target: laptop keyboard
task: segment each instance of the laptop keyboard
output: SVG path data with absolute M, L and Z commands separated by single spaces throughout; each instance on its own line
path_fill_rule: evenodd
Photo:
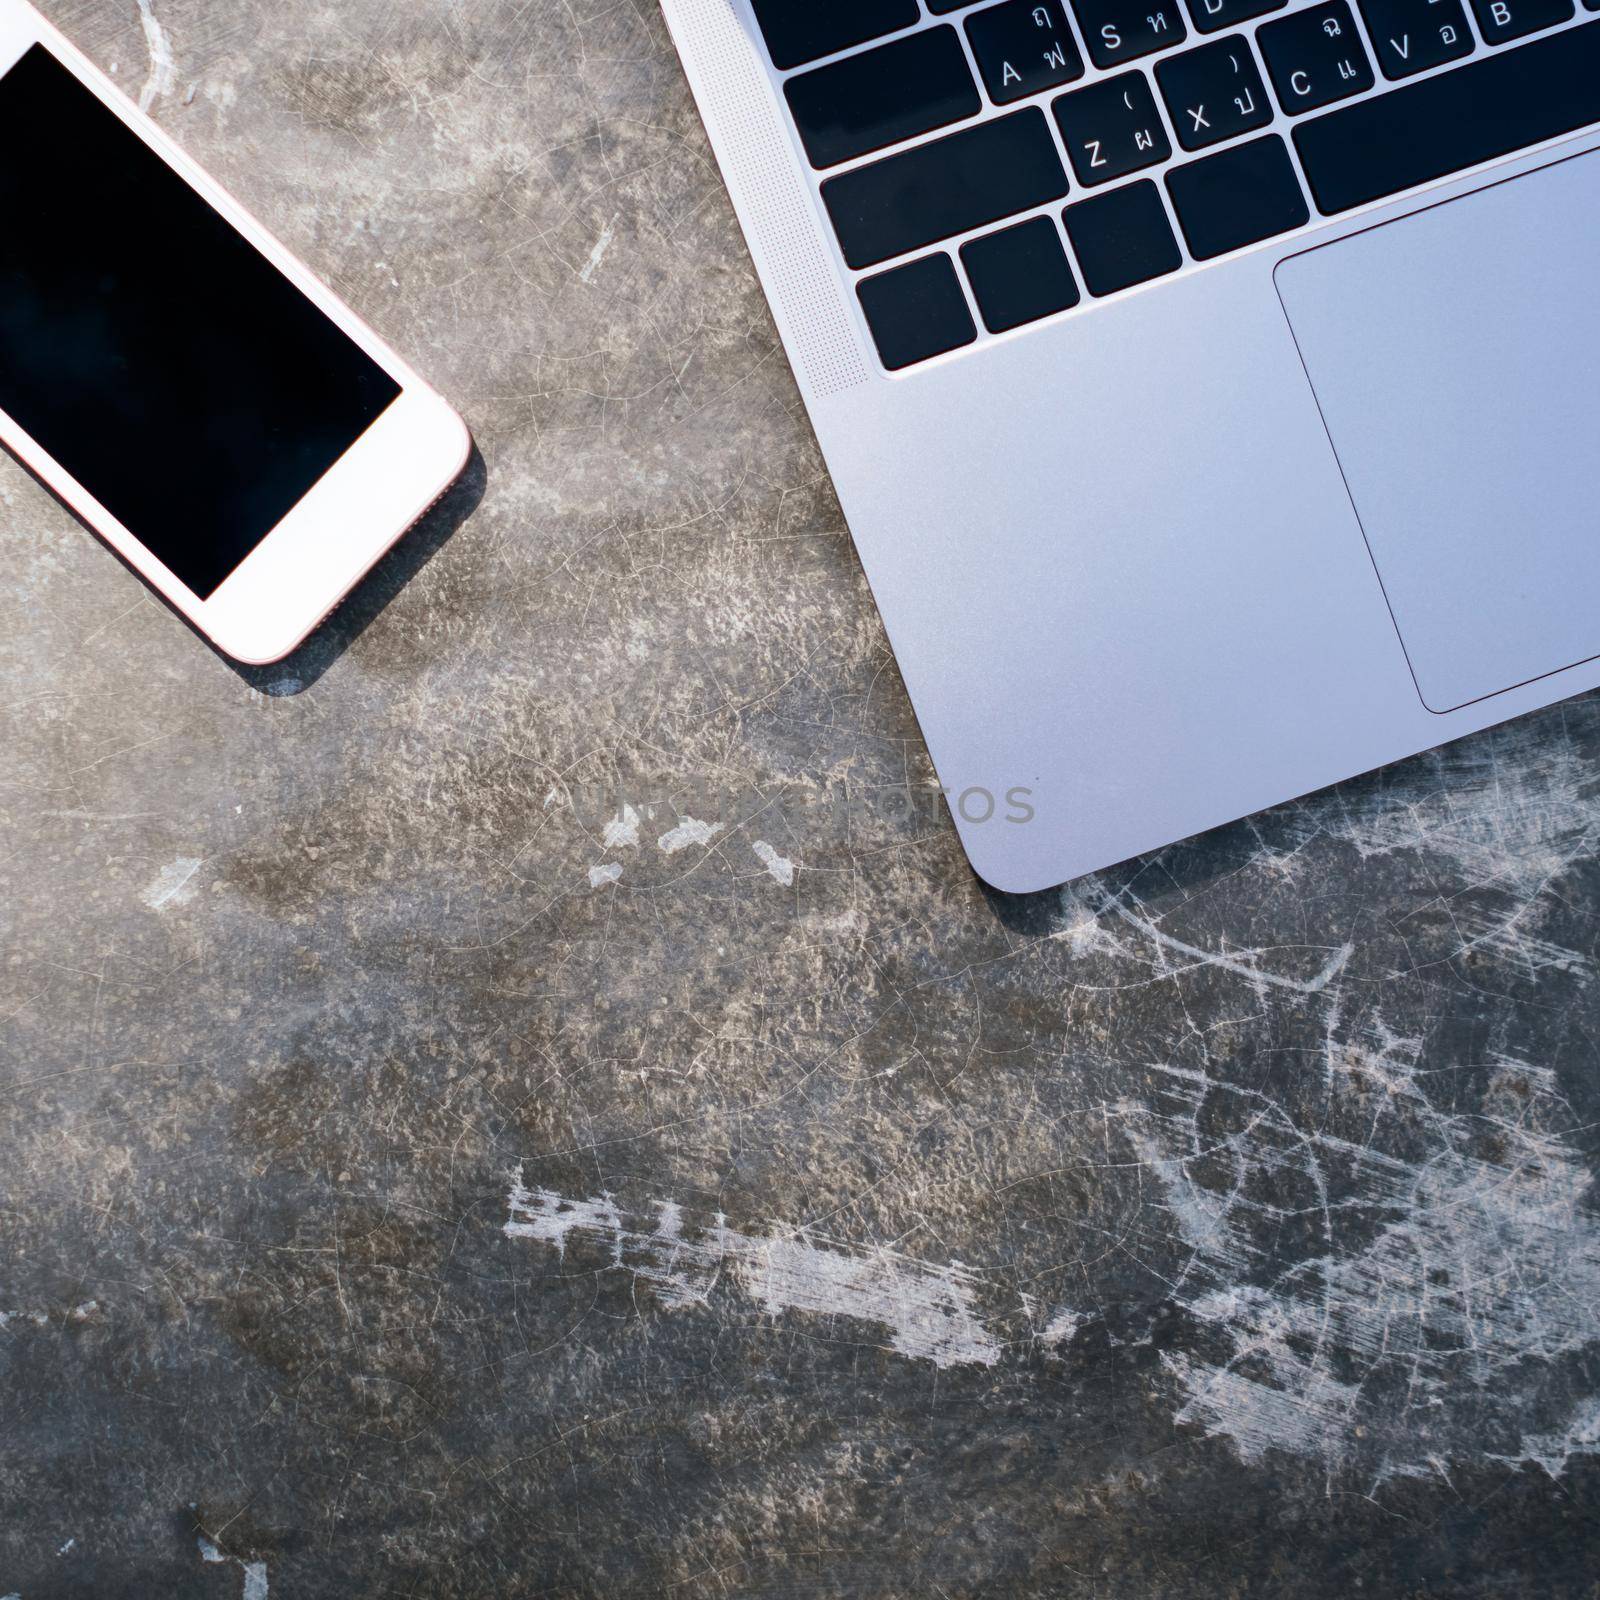
M 1561 28 L 1582 14 L 1573 0 L 1024 0 L 750 0 L 828 214 L 885 367 L 896 371 L 977 341 L 1042 319 L 1285 233 L 1600 121 L 1600 20 Z

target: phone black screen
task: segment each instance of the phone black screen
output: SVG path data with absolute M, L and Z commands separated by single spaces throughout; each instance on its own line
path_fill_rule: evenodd
M 0 81 L 0 406 L 197 595 L 208 597 L 399 395 L 399 386 L 42 46 L 34 46 Z

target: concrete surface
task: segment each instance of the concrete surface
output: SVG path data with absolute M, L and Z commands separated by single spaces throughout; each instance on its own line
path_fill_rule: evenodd
M 659 17 L 647 0 L 51 1 L 49 12 L 461 404 L 484 455 L 449 527 L 424 534 L 399 582 L 293 671 L 241 680 L 13 466 L 0 465 L 0 858 L 0 1595 L 128 1597 L 849 1596 L 1574 1596 L 1600 1593 L 1600 1217 L 1596 1214 L 1600 707 L 1591 699 L 1032 901 L 987 896 L 967 874 Z

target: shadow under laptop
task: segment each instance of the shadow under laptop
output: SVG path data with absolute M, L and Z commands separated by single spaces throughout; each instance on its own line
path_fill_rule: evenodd
M 1008 931 L 1022 938 L 1043 938 L 1061 931 L 1064 892 L 1075 888 L 1090 900 L 1117 900 L 1131 889 L 1143 903 L 1158 905 L 1190 899 L 1248 868 L 1279 833 L 1291 829 L 1293 814 L 1307 802 L 1300 800 L 1208 831 L 1179 842 L 1105 868 L 1069 883 L 1029 894 L 1008 894 L 980 884 L 992 914 Z M 1341 792 L 1357 805 L 1364 787 L 1382 776 L 1369 774 L 1319 793 Z
M 465 469 L 445 495 L 408 531 L 297 650 L 279 662 L 263 666 L 243 665 L 210 648 L 245 682 L 264 695 L 286 698 L 306 691 L 328 671 L 477 510 L 487 490 L 487 466 L 475 443 Z
M 1499 785 L 1497 762 L 1513 770 L 1528 750 L 1574 740 L 1574 727 L 1600 728 L 1600 690 L 1594 690 L 1502 726 L 1476 732 L 1105 869 L 1070 883 L 1027 895 L 1006 894 L 980 884 L 992 915 L 1008 930 L 1021 938 L 1042 938 L 1061 932 L 1065 894 L 1091 903 L 1136 897 L 1143 906 L 1157 909 L 1186 902 L 1238 877 L 1241 915 L 1249 911 L 1252 897 L 1276 893 L 1287 880 L 1276 873 L 1252 883 L 1246 875 L 1256 866 L 1280 864 L 1298 856 L 1313 838 L 1321 838 L 1324 852 L 1343 847 L 1359 855 L 1362 834 L 1385 838 L 1394 830 L 1394 817 L 1411 818 L 1420 796 L 1482 793 Z M 1347 859 L 1332 857 L 1337 867 L 1321 897 L 1344 895 L 1357 905 L 1367 891 Z M 1513 799 L 1505 800 L 1507 829 L 1538 829 L 1540 817 L 1524 818 Z M 1592 753 L 1600 741 L 1586 730 L 1581 748 Z M 1411 820 L 1420 849 L 1422 824 Z

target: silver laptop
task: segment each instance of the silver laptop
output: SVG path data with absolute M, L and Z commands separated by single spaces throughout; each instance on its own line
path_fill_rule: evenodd
M 1042 889 L 1600 684 L 1600 153 L 1600 0 L 664 0 L 664 6 L 971 862 L 1002 890 Z

